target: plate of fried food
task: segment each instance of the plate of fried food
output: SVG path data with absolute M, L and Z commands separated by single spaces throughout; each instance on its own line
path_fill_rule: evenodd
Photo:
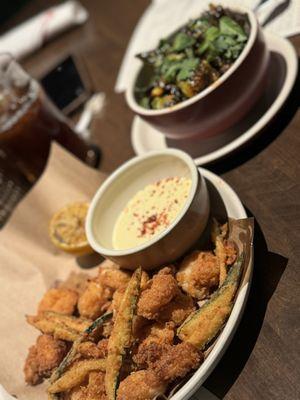
M 36 315 L 26 315 L 26 321 L 40 332 L 35 344 L 31 346 L 24 366 L 25 380 L 29 385 L 36 385 L 47 379 L 47 397 L 53 400 L 118 400 L 187 399 L 197 390 L 217 364 L 233 336 L 244 309 L 250 287 L 253 264 L 252 253 L 253 221 L 247 217 L 243 206 L 234 191 L 220 178 L 205 169 L 197 169 L 190 157 L 181 151 L 171 149 L 134 158 L 121 167 L 101 186 L 91 203 L 86 220 L 86 231 L 90 246 L 98 252 L 100 248 L 107 257 L 88 278 L 73 287 L 62 282 L 48 290 L 38 304 Z M 177 229 L 194 242 L 187 243 L 182 236 L 180 254 L 169 249 L 164 252 L 160 248 L 179 240 Z M 128 221 L 132 221 L 131 205 L 137 219 L 125 229 L 126 237 L 118 236 Z M 138 204 L 143 204 L 146 221 L 142 220 L 143 236 L 139 230 L 142 210 Z M 186 228 L 200 233 L 196 241 L 194 235 L 185 235 Z M 68 232 L 65 215 L 60 232 Z M 152 252 L 160 252 L 161 264 L 158 257 L 151 256 Z M 195 206 L 203 210 L 198 214 L 193 213 Z M 154 210 L 156 217 L 147 214 L 146 210 Z M 165 211 L 163 219 L 157 217 L 161 210 Z M 108 233 L 106 223 L 114 225 Z M 117 190 L 118 204 L 113 203 Z M 153 268 L 149 262 L 147 258 L 153 259 Z M 134 239 L 135 245 L 127 244 Z M 138 259 L 141 264 L 132 264 Z

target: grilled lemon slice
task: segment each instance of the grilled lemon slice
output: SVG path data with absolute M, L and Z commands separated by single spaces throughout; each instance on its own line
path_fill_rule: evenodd
M 53 244 L 58 248 L 69 253 L 80 255 L 91 253 L 92 249 L 88 243 L 85 231 L 85 221 L 89 205 L 88 203 L 80 202 L 76 202 L 66 206 L 54 214 L 49 225 L 49 235 Z

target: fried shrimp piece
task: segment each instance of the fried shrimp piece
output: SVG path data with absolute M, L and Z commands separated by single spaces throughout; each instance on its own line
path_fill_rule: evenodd
M 195 310 L 195 306 L 192 298 L 188 295 L 183 294 L 181 291 L 174 298 L 172 301 L 165 306 L 161 308 L 160 312 L 157 318 L 158 321 L 162 322 L 166 322 L 171 321 L 177 326 L 178 326 Z
M 71 315 L 74 313 L 77 304 L 78 298 L 78 293 L 77 291 L 65 288 L 52 288 L 45 293 L 38 306 L 38 313 L 41 313 L 45 311 L 52 311 L 57 312 L 62 314 Z
M 166 344 L 164 343 L 172 344 L 175 334 L 175 325 L 173 322 L 169 322 L 165 324 L 158 323 L 154 323 L 149 326 L 145 327 L 143 336 L 140 341 L 142 346 L 143 345 L 147 345 L 151 343 Z
M 197 368 L 203 360 L 203 354 L 195 347 L 189 343 L 181 343 L 174 346 L 168 346 L 167 351 L 163 351 L 160 357 L 157 361 L 152 364 L 152 368 L 159 378 L 165 381 L 172 381 L 179 377 L 183 377 L 189 372 Z
M 213 289 L 217 287 L 219 282 L 219 272 L 220 274 L 218 259 L 212 252 L 207 252 L 195 251 L 185 257 L 180 266 L 180 268 L 176 276 L 177 281 L 184 291 L 199 300 L 207 297 Z
M 89 375 L 89 380 L 88 385 L 86 391 L 86 400 L 107 400 L 104 381 L 105 377 L 105 373 L 101 372 L 91 372 Z
M 176 345 L 172 345 L 165 343 L 157 343 L 153 342 L 146 345 L 140 346 L 139 351 L 134 357 L 134 360 L 139 368 L 148 368 L 154 371 L 157 376 L 163 381 L 169 382 L 175 380 L 176 378 L 183 377 L 192 370 L 197 368 L 203 360 L 203 354 L 195 347 L 189 343 L 181 343 Z
M 49 377 L 53 369 L 58 366 L 68 351 L 68 347 L 65 342 L 60 340 L 54 339 L 52 335 L 43 334 L 38 337 L 35 345 L 34 345 L 29 348 L 29 352 L 25 362 L 24 368 L 25 380 L 29 385 L 35 385 L 41 382 L 45 377 Z
M 94 280 L 90 280 L 87 285 L 85 290 L 79 299 L 78 304 L 78 309 L 81 316 L 88 318 L 95 319 L 98 317 L 109 307 L 111 298 L 112 298 L 112 293 L 111 289 L 105 287 L 98 282 Z
M 107 397 L 105 391 L 104 381 L 105 373 L 99 371 L 96 372 L 92 372 L 89 374 L 87 386 L 77 386 L 71 390 L 68 399 L 71 400 L 107 400 Z
M 97 344 L 93 343 L 95 342 L 88 341 L 80 343 L 77 348 L 77 351 L 82 357 L 87 358 L 105 358 L 107 354 L 107 347 L 108 341 L 107 339 L 103 339 Z
M 146 288 L 142 292 L 138 304 L 138 315 L 142 316 L 148 319 L 156 319 L 159 315 L 161 308 L 167 304 L 179 293 L 179 289 L 176 281 L 172 274 L 172 268 L 166 267 L 160 271 L 147 283 Z
M 159 379 L 153 371 L 147 370 L 139 370 L 141 371 L 134 372 L 125 378 L 120 384 L 117 394 L 117 400 L 152 400 L 156 395 L 163 394 L 166 388 L 166 384 Z
M 146 363 L 149 345 L 153 343 L 160 345 L 168 344 L 169 345 L 173 344 L 175 333 L 175 324 L 172 322 L 165 323 L 167 324 L 155 323 L 144 327 L 144 328 L 140 333 L 140 337 L 137 337 L 139 344 L 134 351 L 133 359 L 134 361 L 140 369 L 147 369 L 147 363 Z M 146 358 L 144 357 L 146 353 Z
M 99 267 L 99 271 L 97 279 L 98 282 L 105 287 L 110 287 L 113 291 L 118 289 L 127 285 L 129 281 L 131 276 L 129 272 L 121 270 L 118 265 L 109 260 L 105 260 Z

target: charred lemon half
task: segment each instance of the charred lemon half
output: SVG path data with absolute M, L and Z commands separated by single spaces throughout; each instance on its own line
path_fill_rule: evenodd
M 58 248 L 69 253 L 80 255 L 91 253 L 92 249 L 88 243 L 85 231 L 85 222 L 89 204 L 82 202 L 77 202 L 68 205 L 56 212 L 50 220 L 49 229 L 49 233 L 52 243 Z

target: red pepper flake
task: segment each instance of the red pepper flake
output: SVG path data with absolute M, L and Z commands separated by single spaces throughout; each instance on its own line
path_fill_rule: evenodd
M 152 235 L 156 233 L 157 229 L 161 226 L 168 226 L 168 222 L 167 213 L 163 212 L 159 214 L 154 214 L 150 216 L 142 222 L 142 225 L 140 229 L 140 233 L 139 237 L 145 236 L 146 234 L 148 235 Z
M 178 200 L 176 199 L 174 199 L 174 203 L 178 204 Z

